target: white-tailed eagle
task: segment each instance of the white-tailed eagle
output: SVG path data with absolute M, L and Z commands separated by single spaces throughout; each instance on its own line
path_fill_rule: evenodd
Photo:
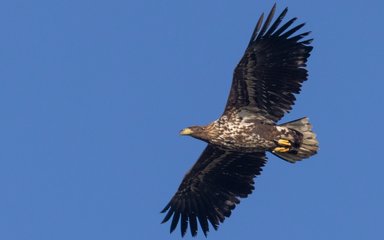
M 310 45 L 312 39 L 306 39 L 309 32 L 297 33 L 305 24 L 293 25 L 296 17 L 280 25 L 287 12 L 287 8 L 272 22 L 276 7 L 274 5 L 263 25 L 263 14 L 259 19 L 244 55 L 234 71 L 233 80 L 228 100 L 223 114 L 220 118 L 205 126 L 192 126 L 181 131 L 181 135 L 189 135 L 208 143 L 206 148 L 192 168 L 186 174 L 174 196 L 161 212 L 166 213 L 163 223 L 171 219 L 171 233 L 180 222 L 182 237 L 186 232 L 189 225 L 192 236 L 197 235 L 198 225 L 206 236 L 209 229 L 209 223 L 215 229 L 229 216 L 242 197 L 246 198 L 254 188 L 254 178 L 261 173 L 262 169 L 266 162 L 266 152 L 270 152 L 285 160 L 293 163 L 313 155 L 318 151 L 318 143 L 307 118 L 303 118 L 290 122 L 282 124 L 277 123 L 285 114 L 290 111 L 303 82 L 307 79 L 306 63 L 312 49 Z

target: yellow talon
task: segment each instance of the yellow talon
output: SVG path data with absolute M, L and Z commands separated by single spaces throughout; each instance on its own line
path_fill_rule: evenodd
M 274 148 L 273 152 L 277 152 L 284 153 L 289 151 L 291 149 L 284 147 L 278 147 Z
M 287 140 L 283 139 L 280 139 L 279 138 L 278 143 L 280 146 L 284 146 L 291 147 L 291 143 Z

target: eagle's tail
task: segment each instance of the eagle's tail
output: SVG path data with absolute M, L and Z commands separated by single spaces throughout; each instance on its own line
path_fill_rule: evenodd
M 312 127 L 307 117 L 303 118 L 280 125 L 282 127 L 286 127 L 297 132 L 301 133 L 302 137 L 299 142 L 295 143 L 296 147 L 291 151 L 283 152 L 272 152 L 276 155 L 288 161 L 293 163 L 300 160 L 307 158 L 317 153 L 318 149 L 318 142 L 316 138 L 316 134 L 312 131 Z

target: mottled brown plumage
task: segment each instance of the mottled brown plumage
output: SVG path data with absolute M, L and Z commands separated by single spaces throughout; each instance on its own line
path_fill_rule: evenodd
M 205 141 L 208 145 L 198 160 L 184 178 L 176 193 L 162 211 L 167 213 L 162 223 L 171 219 L 171 233 L 180 221 L 182 237 L 184 236 L 189 225 L 192 236 L 197 235 L 198 223 L 206 236 L 209 229 L 208 221 L 215 230 L 232 211 L 242 198 L 247 197 L 254 188 L 254 177 L 260 173 L 266 161 L 266 150 L 289 162 L 293 162 L 307 158 L 315 154 L 318 148 L 318 143 L 307 118 L 300 119 L 280 125 L 276 124 L 285 114 L 290 111 L 295 100 L 295 94 L 300 93 L 301 83 L 307 79 L 306 63 L 312 49 L 310 39 L 303 40 L 310 32 L 294 35 L 304 24 L 291 27 L 296 17 L 279 26 L 287 12 L 287 7 L 271 25 L 276 6 L 274 6 L 263 25 L 263 14 L 259 19 L 248 46 L 234 73 L 232 85 L 224 113 L 219 119 L 205 126 L 195 126 L 184 129 L 181 133 Z

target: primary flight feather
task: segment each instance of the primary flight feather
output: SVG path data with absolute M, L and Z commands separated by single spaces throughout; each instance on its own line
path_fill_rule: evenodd
M 307 79 L 306 63 L 312 49 L 310 45 L 312 39 L 305 39 L 309 32 L 297 33 L 305 24 L 293 25 L 297 18 L 292 19 L 281 25 L 287 11 L 286 7 L 272 24 L 276 8 L 275 4 L 263 24 L 264 14 L 259 18 L 244 55 L 235 69 L 231 88 L 227 103 L 223 114 L 220 118 L 205 126 L 192 126 L 181 131 L 181 135 L 188 135 L 209 143 L 193 167 L 186 174 L 174 196 L 161 212 L 166 214 L 163 223 L 171 220 L 170 232 L 180 224 L 181 235 L 184 236 L 189 225 L 192 236 L 197 235 L 198 225 L 206 236 L 210 225 L 216 230 L 226 217 L 230 216 L 232 211 L 242 198 L 246 198 L 254 190 L 254 178 L 261 173 L 262 169 L 266 162 L 266 152 L 270 152 L 291 163 L 304 159 L 316 154 L 318 147 L 318 142 L 307 117 L 283 124 L 276 124 L 285 114 L 290 111 L 295 100 L 295 94 L 299 93 L 303 82 Z

